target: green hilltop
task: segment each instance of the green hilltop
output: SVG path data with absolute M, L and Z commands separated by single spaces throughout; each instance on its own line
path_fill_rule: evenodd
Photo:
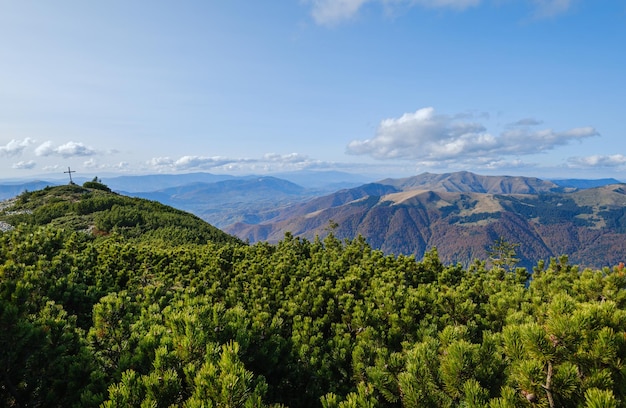
M 24 223 L 30 225 L 48 225 L 71 230 L 87 232 L 96 236 L 108 236 L 113 234 L 137 241 L 154 241 L 172 244 L 203 244 L 209 241 L 220 243 L 242 243 L 239 239 L 227 234 L 189 213 L 153 201 L 125 196 L 114 193 L 105 185 L 93 180 L 81 186 L 73 184 L 45 188 L 41 190 L 26 192 L 7 202 L 0 211 L 0 220 L 9 225 L 14 226 Z

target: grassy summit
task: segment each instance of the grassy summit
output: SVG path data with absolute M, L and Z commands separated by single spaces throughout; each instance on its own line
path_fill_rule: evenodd
M 0 221 L 13 226 L 23 223 L 31 225 L 51 225 L 66 229 L 88 232 L 97 236 L 120 235 L 126 238 L 141 241 L 161 241 L 167 243 L 183 244 L 187 243 L 202 244 L 210 241 L 218 243 L 242 243 L 238 239 L 223 232 L 193 215 L 153 201 L 123 196 L 112 192 L 103 183 L 89 182 L 82 186 L 70 185 L 47 187 L 42 190 L 24 193 L 0 206 Z

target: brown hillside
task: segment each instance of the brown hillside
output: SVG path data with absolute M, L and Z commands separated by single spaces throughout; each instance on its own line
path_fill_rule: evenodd
M 486 259 L 489 246 L 500 237 L 519 245 L 519 255 L 524 266 L 531 267 L 538 261 L 567 254 L 572 262 L 587 266 L 598 267 L 615 265 L 626 258 L 626 186 L 622 184 L 569 192 L 557 191 L 554 184 L 531 178 L 477 176 L 470 173 L 454 173 L 446 175 L 427 174 L 400 180 L 386 180 L 353 191 L 346 190 L 280 211 L 276 217 L 260 225 L 236 224 L 226 228 L 227 232 L 251 241 L 266 240 L 274 243 L 283 238 L 285 231 L 309 239 L 327 234 L 330 220 L 338 224 L 333 234 L 341 238 L 351 238 L 361 234 L 373 247 L 388 253 L 422 256 L 429 249 L 436 247 L 442 260 L 467 264 L 475 259 Z

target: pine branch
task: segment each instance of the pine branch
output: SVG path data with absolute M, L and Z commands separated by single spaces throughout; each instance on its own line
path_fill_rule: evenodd
M 546 392 L 546 395 L 548 399 L 550 408 L 554 408 L 555 407 L 551 389 L 551 384 L 553 372 L 553 367 L 551 362 L 549 360 L 547 370 L 546 384 L 542 386 Z

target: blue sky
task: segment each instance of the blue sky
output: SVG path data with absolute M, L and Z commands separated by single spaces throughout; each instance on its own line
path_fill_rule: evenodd
M 257 174 L 303 169 L 344 171 L 388 177 L 467 170 L 483 174 L 626 179 L 626 3 L 620 0 L 395 0 L 151 1 L 0 1 L 0 178 L 27 178 L 60 174 L 70 166 L 81 175 L 96 175 L 198 172 Z

